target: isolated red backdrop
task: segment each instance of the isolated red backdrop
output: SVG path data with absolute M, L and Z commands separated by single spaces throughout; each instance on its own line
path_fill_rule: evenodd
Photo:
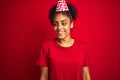
M 1 55 L 0 62 L 1 60 L 0 67 L 0 80 L 39 80 L 40 68 L 35 63 L 38 54 L 37 52 L 39 47 L 42 42 L 48 39 L 50 39 L 54 37 L 54 33 L 52 27 L 49 22 L 48 17 L 48 12 L 50 8 L 53 4 L 57 3 L 57 0 L 7 0 L 3 0 L 1 3 L 1 17 L 0 34 L 1 32 L 0 39 L 0 43 L 1 47 L 0 51 Z M 84 40 L 88 43 L 88 51 L 90 55 L 91 60 L 90 58 L 91 63 L 90 70 L 91 72 L 92 80 L 120 80 L 120 76 L 119 73 L 120 71 L 119 66 L 120 68 L 119 62 L 120 50 L 120 45 L 119 41 L 120 41 L 119 31 L 120 27 L 119 22 L 119 13 L 120 15 L 119 6 L 119 1 L 115 0 L 65 0 L 74 3 L 75 4 L 79 12 L 78 19 L 74 23 L 74 28 L 72 32 L 72 36 Z

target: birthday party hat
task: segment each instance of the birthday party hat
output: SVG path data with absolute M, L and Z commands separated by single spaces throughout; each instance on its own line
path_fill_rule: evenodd
M 65 1 L 66 0 L 58 0 L 57 7 L 56 6 L 56 11 L 69 11 L 69 9 Z

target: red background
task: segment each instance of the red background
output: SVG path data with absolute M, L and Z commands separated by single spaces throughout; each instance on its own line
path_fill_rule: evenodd
M 0 25 L 0 57 L 0 80 L 39 80 L 40 68 L 35 63 L 38 53 L 38 49 L 41 43 L 46 40 L 54 37 L 54 32 L 49 22 L 48 17 L 48 12 L 50 8 L 53 4 L 57 3 L 57 0 L 8 0 L 4 0 L 0 2 L 1 8 L 1 20 L 2 18 Z M 119 75 L 120 69 L 119 59 L 120 53 L 120 34 L 119 36 L 120 30 L 120 23 L 119 25 L 120 17 L 120 9 L 119 5 L 120 2 L 116 0 L 66 0 L 73 3 L 77 8 L 79 12 L 78 19 L 77 17 L 77 21 L 74 22 L 74 28 L 72 32 L 72 36 L 82 40 L 87 41 L 88 45 L 88 51 L 90 55 L 91 66 L 90 67 L 91 74 L 92 80 L 120 80 L 120 73 Z

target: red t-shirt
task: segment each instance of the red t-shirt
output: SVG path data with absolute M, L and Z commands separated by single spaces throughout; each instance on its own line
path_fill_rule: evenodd
M 88 66 L 88 61 L 86 53 L 86 44 L 82 41 L 78 40 L 74 40 L 74 44 L 72 46 L 68 47 L 63 47 L 59 45 L 55 42 L 55 38 L 54 40 L 48 41 L 44 43 L 43 44 L 41 48 L 40 49 L 40 50 L 37 62 L 36 63 L 40 66 L 48 66 L 49 68 L 49 79 L 47 80 L 82 80 L 82 69 L 84 66 Z

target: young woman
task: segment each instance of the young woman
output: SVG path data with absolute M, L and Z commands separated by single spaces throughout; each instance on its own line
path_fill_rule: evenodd
M 39 65 L 41 69 L 40 80 L 91 80 L 89 70 L 87 57 L 86 52 L 86 46 L 84 42 L 76 39 L 72 38 L 70 34 L 72 28 L 74 28 L 73 25 L 73 20 L 75 20 L 76 19 L 77 11 L 75 7 L 71 4 L 69 3 L 65 4 L 65 2 L 63 2 L 64 6 L 64 7 L 60 8 L 62 3 L 58 2 L 58 4 L 54 6 L 50 9 L 49 16 L 49 18 L 56 34 L 57 36 L 58 37 L 54 39 L 46 42 L 44 43 L 43 44 L 40 50 L 40 54 L 38 60 L 37 59 L 37 64 Z M 59 1 L 64 1 L 65 0 L 61 0 Z

